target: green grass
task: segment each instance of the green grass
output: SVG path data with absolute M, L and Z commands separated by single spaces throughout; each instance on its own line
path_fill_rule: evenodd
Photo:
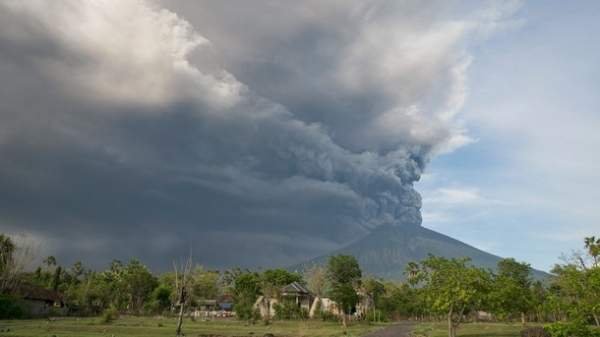
M 100 318 L 67 318 L 54 321 L 42 320 L 22 320 L 0 321 L 0 336 L 27 337 L 112 337 L 143 337 L 174 336 L 176 320 L 172 318 L 155 318 L 125 317 L 108 324 L 100 323 Z M 334 336 L 355 337 L 362 336 L 368 332 L 382 328 L 384 324 L 369 325 L 365 323 L 354 323 L 349 326 L 345 335 L 343 329 L 338 323 L 313 320 L 307 321 L 275 321 L 268 325 L 258 322 L 254 325 L 249 324 L 235 320 L 218 320 L 203 322 L 198 320 L 194 322 L 187 319 L 184 322 L 183 330 L 186 336 L 245 336 L 260 337 L 269 332 L 276 336 L 297 337 L 304 336 L 309 337 L 330 337 Z M 9 332 L 5 332 L 8 327 Z
M 471 323 L 467 324 L 461 324 L 457 333 L 458 337 L 519 337 L 522 329 L 522 325 L 516 323 L 512 324 L 500 323 Z M 447 337 L 448 334 L 447 329 L 447 325 L 444 323 L 423 323 L 416 327 L 415 332 L 430 337 Z

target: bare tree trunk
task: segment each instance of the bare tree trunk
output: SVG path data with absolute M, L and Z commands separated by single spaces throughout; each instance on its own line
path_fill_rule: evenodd
M 180 308 L 179 312 L 177 325 L 176 332 L 176 336 L 178 337 L 183 335 L 182 332 L 182 328 L 184 312 L 185 294 L 184 287 L 181 287 L 179 297 Z
M 593 316 L 595 323 L 597 327 L 600 327 L 600 319 L 598 315 L 594 313 Z
M 526 316 L 525 312 L 521 312 L 521 323 L 523 327 L 526 326 L 526 321 L 527 323 Z
M 180 308 L 179 309 L 178 321 L 176 328 L 176 337 L 184 336 L 182 330 L 183 318 L 185 311 L 185 304 L 187 300 L 187 290 L 189 279 L 192 269 L 192 257 L 190 252 L 190 256 L 186 262 L 185 266 L 181 266 L 182 272 L 181 281 L 178 277 L 177 267 L 175 264 L 175 277 L 176 289 L 178 289 L 179 293 L 178 299 Z
M 347 328 L 346 315 L 345 311 L 342 311 L 342 324 L 345 330 Z
M 265 298 L 267 309 L 265 317 L 265 322 L 268 324 L 270 322 L 271 318 L 271 301 L 270 297 L 265 297 Z
M 451 307 L 449 312 L 448 313 L 447 317 L 448 329 L 448 337 L 455 337 L 454 330 L 454 326 L 452 318 L 453 312 L 453 308 Z

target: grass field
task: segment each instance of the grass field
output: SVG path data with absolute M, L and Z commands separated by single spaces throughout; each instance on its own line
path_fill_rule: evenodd
M 0 321 L 0 336 L 27 337 L 112 337 L 133 337 L 174 336 L 176 320 L 169 318 L 149 318 L 127 317 L 115 321 L 109 324 L 101 324 L 98 318 L 77 318 L 58 319 L 56 321 L 36 320 Z M 203 322 L 186 320 L 183 329 L 186 336 L 244 336 L 261 337 L 268 332 L 276 336 L 297 337 L 304 336 L 309 337 L 327 337 L 334 336 L 357 337 L 377 329 L 383 328 L 385 324 L 371 325 L 364 323 L 355 323 L 349 326 L 345 335 L 343 329 L 338 323 L 317 321 L 274 321 L 269 325 L 265 325 L 261 322 L 251 325 L 234 320 L 223 320 Z
M 461 324 L 457 333 L 458 337 L 519 337 L 522 329 L 521 324 L 485 323 L 472 323 L 468 324 Z M 445 323 L 426 323 L 416 326 L 415 333 L 430 337 L 447 337 L 448 333 L 447 326 Z

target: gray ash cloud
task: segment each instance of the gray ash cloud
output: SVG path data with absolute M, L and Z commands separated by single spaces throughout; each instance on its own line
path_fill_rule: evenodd
M 43 2 L 3 1 L 0 5 L 0 230 L 12 233 L 28 233 L 42 243 L 45 251 L 71 261 L 79 258 L 97 265 L 111 259 L 138 256 L 156 266 L 168 266 L 172 259 L 192 247 L 199 261 L 212 266 L 288 264 L 335 249 L 384 224 L 420 226 L 421 197 L 413 187 L 432 155 L 469 141 L 454 116 L 462 104 L 466 64 L 465 39 L 486 21 L 452 19 L 451 5 L 377 1 L 370 3 L 300 2 L 284 9 L 268 1 L 233 7 L 220 1 L 164 3 L 168 10 L 156 3 L 111 1 L 87 3 L 77 1 Z

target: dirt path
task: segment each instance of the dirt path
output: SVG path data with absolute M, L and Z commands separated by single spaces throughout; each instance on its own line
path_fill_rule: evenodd
M 381 330 L 373 332 L 364 336 L 365 337 L 408 337 L 410 333 L 414 327 L 414 322 L 405 321 L 399 322 Z

